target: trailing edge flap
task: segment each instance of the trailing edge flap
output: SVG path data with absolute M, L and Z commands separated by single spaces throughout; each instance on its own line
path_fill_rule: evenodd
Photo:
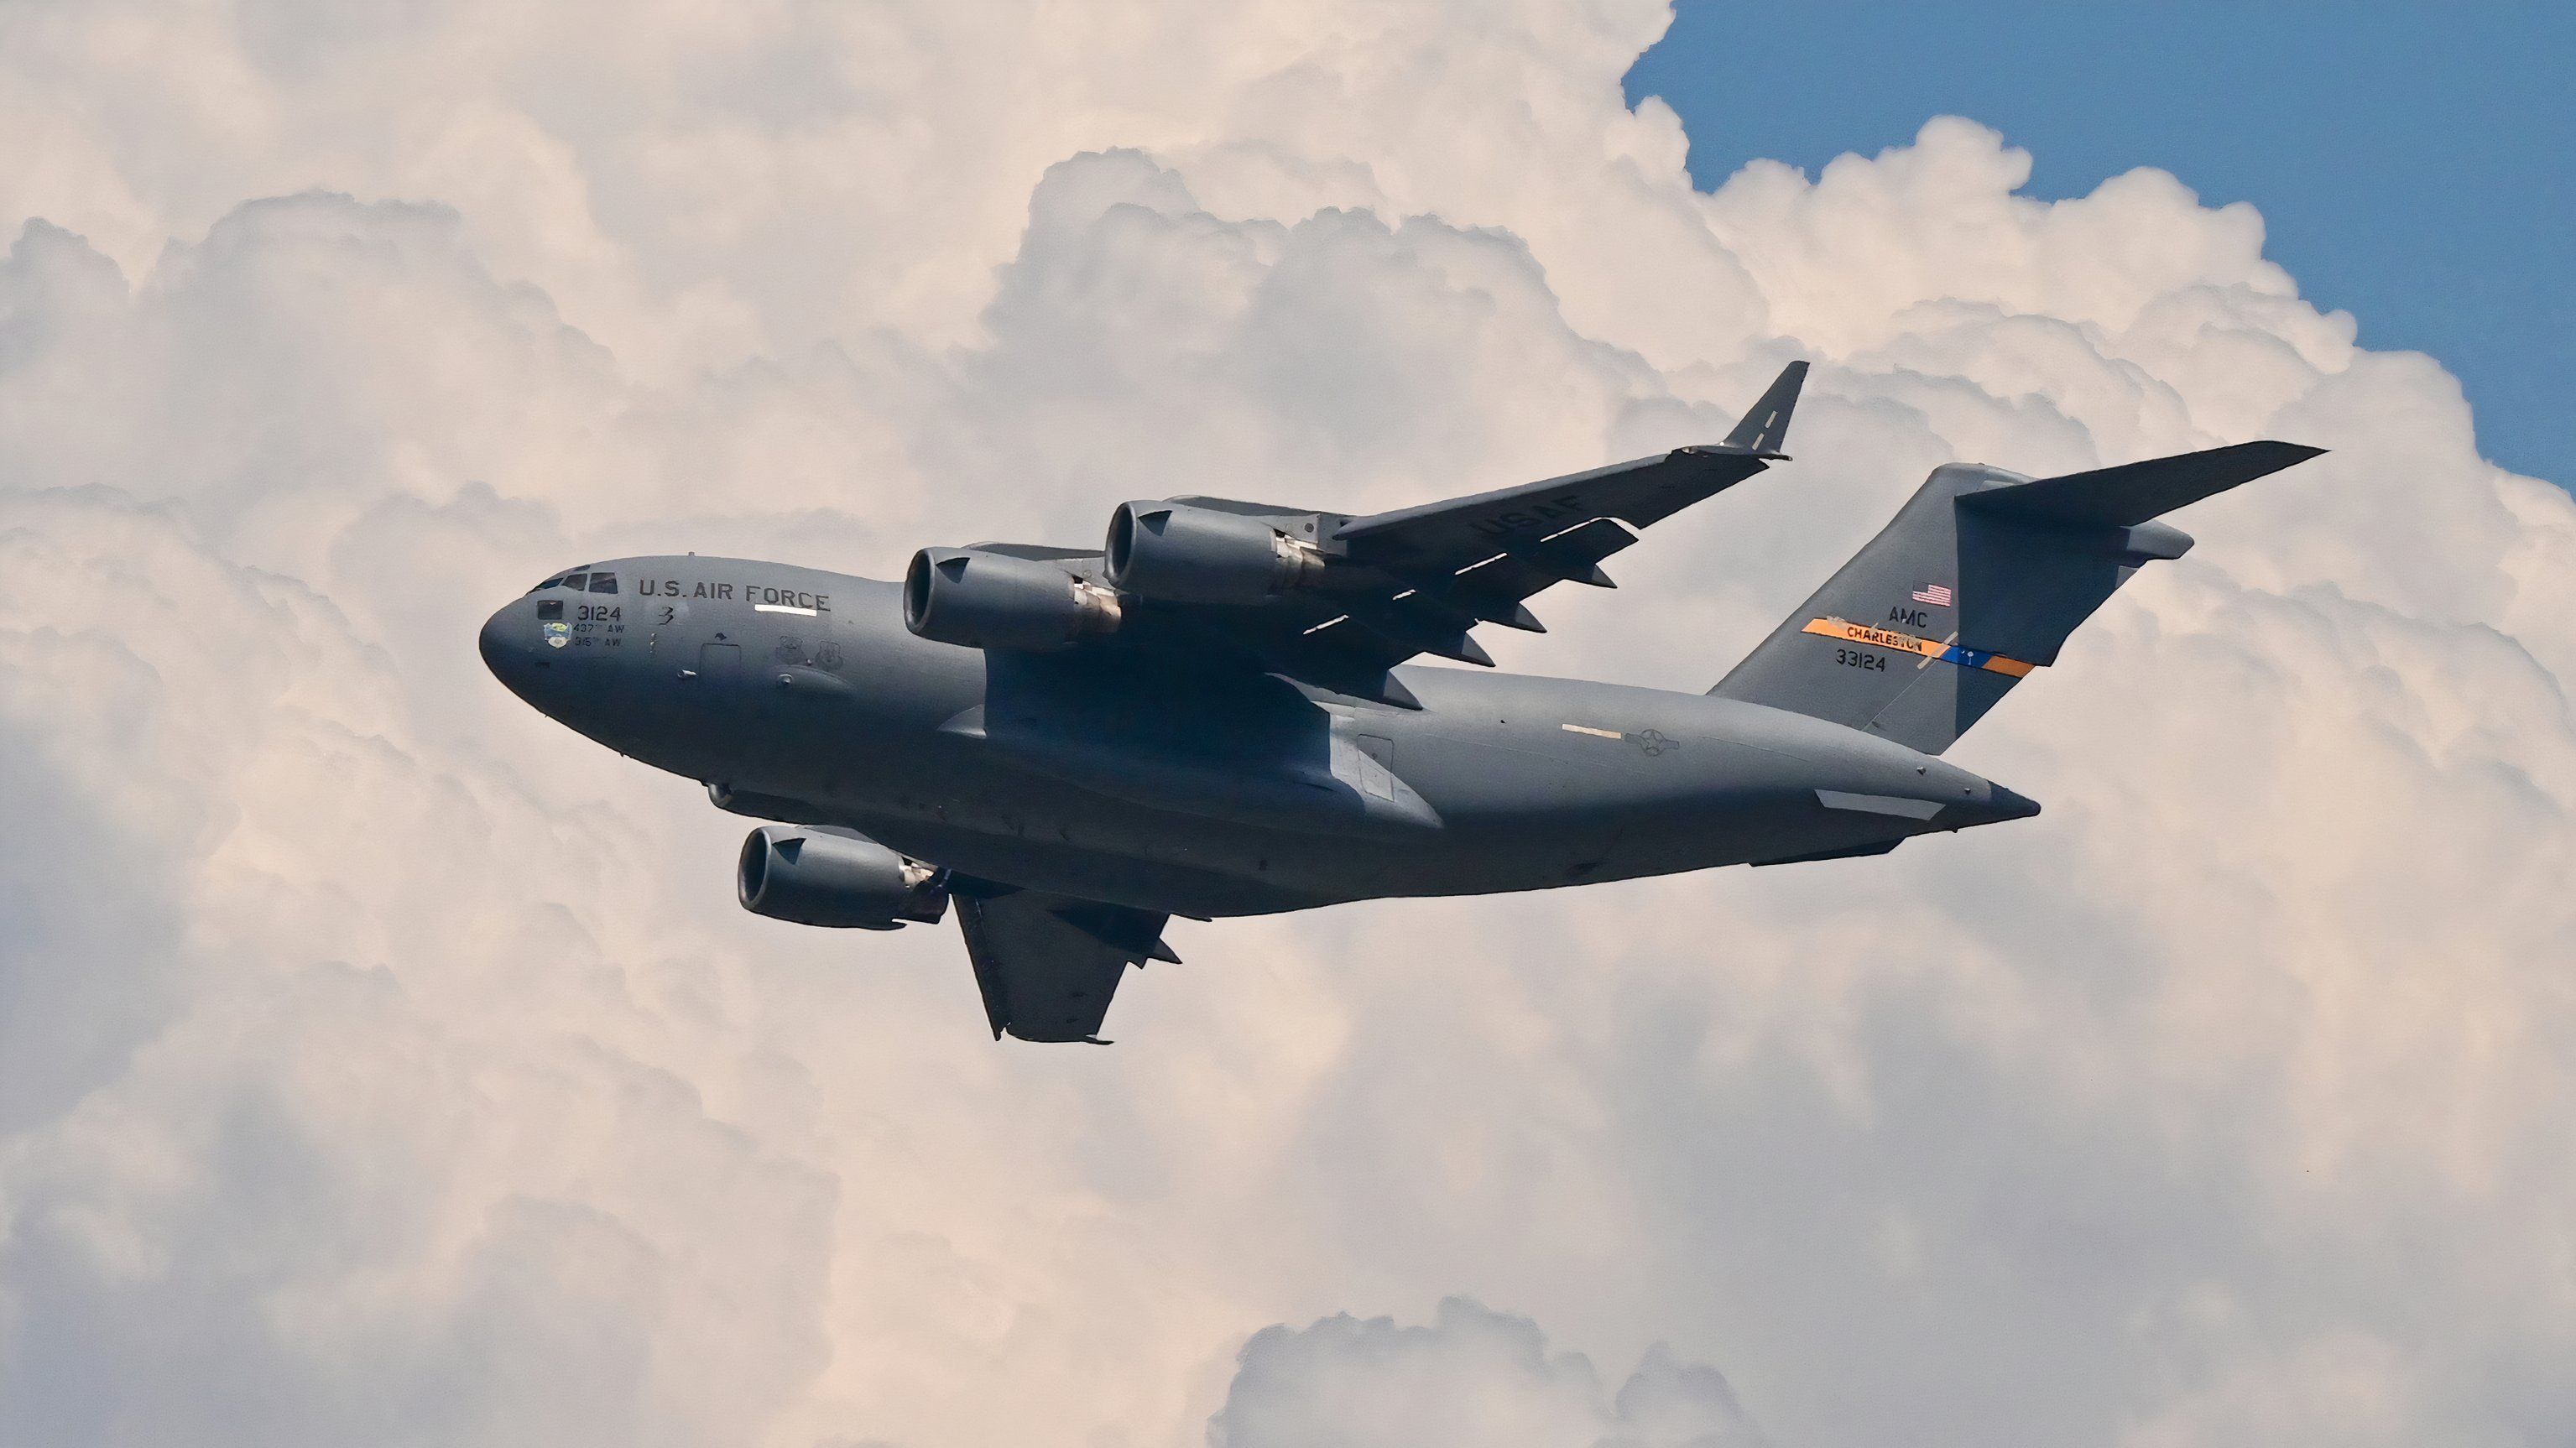
M 1097 1041 L 1106 1012 L 1128 966 L 1151 960 L 1179 960 L 1160 937 L 1168 915 L 958 877 L 951 886 L 981 996 L 996 1040 L 1006 1033 L 1037 1042 Z
M 2276 441 L 2258 441 L 2074 474 L 2007 485 L 1960 496 L 1960 505 L 1977 511 L 2056 523 L 2129 527 L 2143 524 L 2165 513 L 2321 454 L 2323 449 Z

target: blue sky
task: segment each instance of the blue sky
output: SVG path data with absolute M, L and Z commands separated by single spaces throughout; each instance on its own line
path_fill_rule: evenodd
M 2320 305 L 2354 312 L 2364 346 L 2428 351 L 2463 381 L 2486 456 L 2522 472 L 2576 486 L 2576 190 L 2575 5 L 2059 4 L 2032 3 L 1747 5 L 1727 0 L 1681 0 L 1674 28 L 1629 74 L 1630 99 L 1661 94 L 1685 121 L 1698 183 L 1712 187 L 1749 157 L 1772 156 L 1813 170 L 1843 151 L 1871 152 L 1908 140 L 1929 115 L 1959 113 L 1996 127 L 2035 156 L 2030 193 L 2050 199 L 2085 193 L 2105 177 L 2144 164 L 2172 171 L 2210 203 L 2251 200 L 2267 218 L 2270 252 Z

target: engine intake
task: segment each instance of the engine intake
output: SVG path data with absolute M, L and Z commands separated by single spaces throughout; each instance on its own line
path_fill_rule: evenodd
M 1312 546 L 1291 538 L 1261 518 L 1166 502 L 1128 502 L 1113 511 L 1104 551 L 1108 579 L 1118 588 L 1151 599 L 1181 603 L 1250 605 L 1310 582 L 1326 567 L 1323 555 Z
M 810 926 L 891 930 L 906 922 L 934 923 L 944 916 L 949 896 L 938 871 L 866 838 L 843 832 L 770 825 L 752 832 L 744 842 L 737 869 L 738 898 L 745 909 L 755 914 Z
M 1122 618 L 1115 593 L 1083 581 L 1053 563 L 976 550 L 924 549 L 916 553 L 907 571 L 903 595 L 906 626 L 919 637 L 967 647 L 1021 651 L 1047 651 L 1066 647 L 1082 638 L 1115 632 Z

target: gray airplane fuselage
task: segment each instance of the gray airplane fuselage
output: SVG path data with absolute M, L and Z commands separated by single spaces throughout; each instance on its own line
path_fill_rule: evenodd
M 784 565 L 690 555 L 604 561 L 618 593 L 549 590 L 505 604 L 482 629 L 481 651 L 496 677 L 539 711 L 620 753 L 711 786 L 721 805 L 758 818 L 849 827 L 907 855 L 986 880 L 1157 912 L 1203 917 L 1275 912 L 1368 898 L 1528 890 L 1766 861 L 1874 851 L 1912 835 L 2029 816 L 2038 806 L 1955 766 L 1855 728 L 1728 698 L 1448 667 L 1397 670 L 1418 710 L 1341 696 L 1217 659 L 1189 661 L 1103 642 L 1056 654 L 989 651 L 929 641 L 907 630 L 898 584 Z

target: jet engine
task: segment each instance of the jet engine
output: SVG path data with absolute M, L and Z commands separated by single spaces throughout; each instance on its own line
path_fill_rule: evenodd
M 744 908 L 759 915 L 811 926 L 892 930 L 907 922 L 933 923 L 943 918 L 949 898 L 939 871 L 866 838 L 840 831 L 771 826 L 752 831 L 743 844 L 737 871 L 738 896 Z
M 987 551 L 932 548 L 917 552 L 907 570 L 904 591 L 904 619 L 913 634 L 939 642 L 985 649 L 1041 651 L 1064 648 L 1084 637 L 1115 632 L 1122 619 L 1115 593 L 1079 579 L 1054 563 Z
M 1310 544 L 1293 539 L 1262 518 L 1167 502 L 1128 502 L 1113 511 L 1104 552 L 1108 579 L 1118 588 L 1146 598 L 1179 603 L 1250 605 L 1312 581 L 1326 567 L 1323 555 Z

